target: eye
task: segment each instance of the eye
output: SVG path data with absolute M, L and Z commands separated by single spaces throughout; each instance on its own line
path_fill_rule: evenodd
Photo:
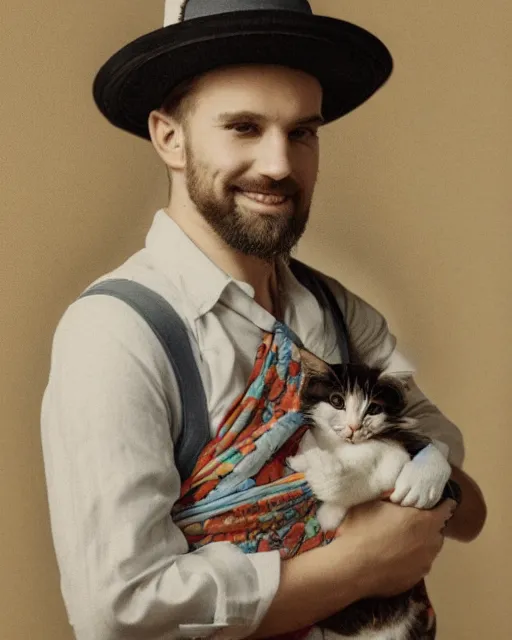
M 237 133 L 243 135 L 251 134 L 257 132 L 257 128 L 255 124 L 248 122 L 244 123 L 242 122 L 240 123 L 234 123 L 227 126 L 228 130 L 233 130 Z
M 294 140 L 303 140 L 317 137 L 317 133 L 314 129 L 303 127 L 293 130 L 290 134 L 290 138 Z
M 366 413 L 370 415 L 377 415 L 383 412 L 383 406 L 377 403 L 373 402 L 368 406 Z
M 332 406 L 337 409 L 340 410 L 345 408 L 345 404 L 344 399 L 342 394 L 338 392 L 332 392 L 329 397 L 329 400 Z

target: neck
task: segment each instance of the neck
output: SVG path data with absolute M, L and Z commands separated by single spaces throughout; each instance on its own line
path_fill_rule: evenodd
M 267 261 L 256 257 L 243 254 L 231 248 L 215 233 L 200 214 L 193 207 L 173 205 L 172 200 L 170 205 L 164 209 L 167 214 L 181 228 L 200 250 L 222 270 L 236 280 L 247 283 L 255 290 L 255 301 L 268 311 L 278 317 L 280 316 L 278 300 L 277 271 L 275 260 Z

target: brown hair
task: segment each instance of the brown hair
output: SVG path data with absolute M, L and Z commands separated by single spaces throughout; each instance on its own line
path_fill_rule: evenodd
M 197 81 L 197 77 L 192 77 L 180 83 L 168 94 L 163 103 L 161 109 L 168 115 L 172 116 L 181 123 L 186 117 L 188 112 L 193 110 L 195 105 L 195 101 L 191 94 L 194 87 Z

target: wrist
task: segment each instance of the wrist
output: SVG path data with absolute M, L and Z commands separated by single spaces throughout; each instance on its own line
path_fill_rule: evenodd
M 361 540 L 356 540 L 349 536 L 342 534 L 334 539 L 330 546 L 331 555 L 325 559 L 327 564 L 325 571 L 331 575 L 334 584 L 339 593 L 343 594 L 345 607 L 367 596 L 371 590 L 370 581 L 372 572 L 368 560 L 367 550 Z
M 279 588 L 260 627 L 252 637 L 259 638 L 286 633 L 311 626 L 341 610 L 363 597 L 363 588 L 360 574 L 358 569 L 359 565 L 350 544 L 338 537 L 328 545 L 305 552 L 298 556 L 282 561 Z

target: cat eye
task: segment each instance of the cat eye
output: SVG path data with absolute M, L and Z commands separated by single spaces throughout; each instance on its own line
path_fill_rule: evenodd
M 340 410 L 345 408 L 345 406 L 344 399 L 342 394 L 338 392 L 334 392 L 330 394 L 329 399 L 330 402 L 333 407 Z
M 371 415 L 375 415 L 379 414 L 383 412 L 383 406 L 377 403 L 373 402 L 369 406 L 366 412 L 367 414 Z

